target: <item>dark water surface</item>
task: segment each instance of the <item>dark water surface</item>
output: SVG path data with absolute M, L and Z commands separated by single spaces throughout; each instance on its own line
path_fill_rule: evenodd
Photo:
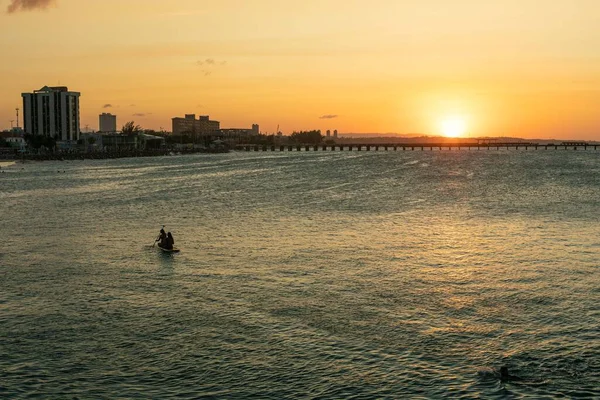
M 238 153 L 159 158 L 17 164 L 0 173 L 0 206 L 4 245 L 0 250 L 0 398 L 156 398 L 363 398 L 600 398 L 600 152 L 588 151 L 504 151 Z M 150 247 L 162 224 L 172 231 L 181 253 L 170 257 Z M 505 364 L 521 381 L 500 382 L 496 369 Z

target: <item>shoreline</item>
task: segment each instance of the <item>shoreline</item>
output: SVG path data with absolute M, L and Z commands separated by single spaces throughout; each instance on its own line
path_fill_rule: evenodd
M 124 158 L 158 157 L 167 156 L 187 155 L 192 154 L 205 154 L 228 153 L 229 149 L 205 149 L 199 150 L 181 149 L 183 150 L 135 151 L 83 153 L 61 153 L 39 154 L 31 154 L 16 156 L 13 158 L 6 158 L 0 159 L 0 166 L 4 166 L 4 164 L 11 165 L 26 161 L 64 161 L 87 160 L 117 159 Z

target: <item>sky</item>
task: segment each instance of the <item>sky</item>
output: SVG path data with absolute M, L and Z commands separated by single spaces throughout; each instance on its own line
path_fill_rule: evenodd
M 503 136 L 534 138 L 600 140 L 600 1 L 596 0 L 302 0 L 0 0 L 0 129 L 10 128 L 17 107 L 22 107 L 21 93 L 59 84 L 80 93 L 82 128 L 98 129 L 98 113 L 109 112 L 117 115 L 119 126 L 131 120 L 146 128 L 171 130 L 171 117 L 193 113 L 221 121 L 222 128 L 247 128 L 258 122 L 263 133 L 314 129 L 336 129 L 342 133 L 442 134 L 449 121 L 459 121 L 466 137 Z

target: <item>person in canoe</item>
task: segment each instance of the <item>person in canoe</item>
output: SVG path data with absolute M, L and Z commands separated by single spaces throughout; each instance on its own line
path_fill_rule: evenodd
M 165 231 L 161 228 L 158 238 L 155 240 L 155 244 L 157 242 L 160 247 L 164 247 L 166 243 L 167 239 L 167 235 Z
M 171 232 L 168 232 L 166 238 L 164 246 L 160 246 L 169 250 L 173 250 L 174 246 L 175 243 L 172 235 Z

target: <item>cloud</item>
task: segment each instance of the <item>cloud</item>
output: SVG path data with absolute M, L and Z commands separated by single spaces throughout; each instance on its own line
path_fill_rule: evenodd
M 218 61 L 214 59 L 210 58 L 205 58 L 207 59 L 197 61 L 196 64 L 199 66 L 213 66 L 215 67 L 219 66 L 223 66 L 227 64 L 227 61 Z
M 6 9 L 9 14 L 21 11 L 29 11 L 37 9 L 44 9 L 56 3 L 56 0 L 11 0 L 11 2 Z
M 197 61 L 196 64 L 203 68 L 199 71 L 205 76 L 209 76 L 219 68 L 226 65 L 227 61 L 218 61 L 212 58 L 205 58 L 207 59 Z
M 132 116 L 137 117 L 145 117 L 153 114 L 151 113 L 136 113 L 132 114 Z
M 327 115 L 323 115 L 318 118 L 320 119 L 333 119 L 338 118 L 338 115 L 328 114 Z
M 104 104 L 103 108 L 111 108 L 114 106 L 111 104 Z

